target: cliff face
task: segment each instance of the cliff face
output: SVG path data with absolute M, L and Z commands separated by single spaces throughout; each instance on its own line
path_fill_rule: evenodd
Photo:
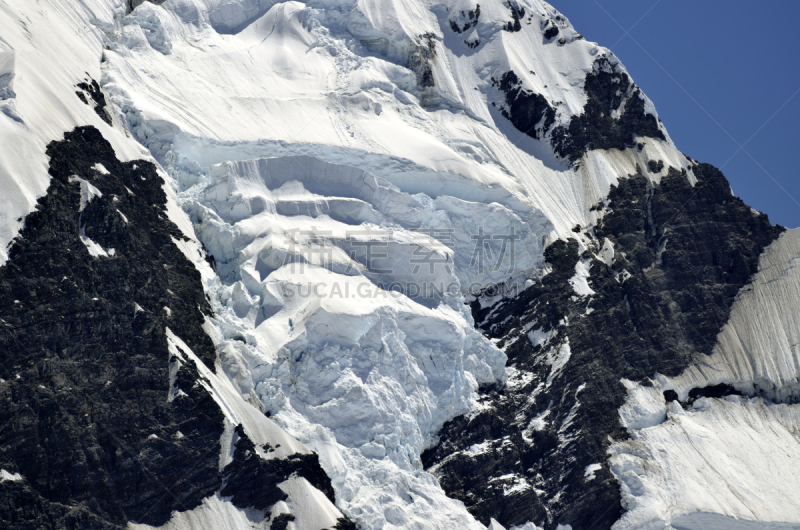
M 576 528 L 609 528 L 622 514 L 619 486 L 606 457 L 613 442 L 629 437 L 619 413 L 629 393 L 622 379 L 650 386 L 654 373 L 674 377 L 712 353 L 718 335 L 729 317 L 734 299 L 757 271 L 761 253 L 784 231 L 731 195 L 727 182 L 720 172 L 707 164 L 692 167 L 699 181 L 691 187 L 685 175 L 673 170 L 656 185 L 641 174 L 631 176 L 612 189 L 607 200 L 596 207 L 606 212 L 601 222 L 589 232 L 589 246 L 582 249 L 575 239 L 553 243 L 544 253 L 553 270 L 515 298 L 492 304 L 473 303 L 473 313 L 478 327 L 504 347 L 514 372 L 505 388 L 483 390 L 480 413 L 455 419 L 442 430 L 440 444 L 423 456 L 426 466 L 433 469 L 446 491 L 460 499 L 486 524 L 493 517 L 508 527 L 532 520 L 547 522 L 546 528 L 566 523 Z
M 562 14 L 540 0 L 475 2 L 464 0 L 277 2 L 265 0 L 43 0 L 0 9 L 0 259 L 0 525 L 18 528 L 271 528 L 277 530 L 555 528 L 624 530 L 701 525 L 798 523 L 800 392 L 800 280 L 798 232 L 776 227 L 733 195 L 722 173 L 679 152 L 651 104 L 612 52 L 583 38 Z
M 278 486 L 296 473 L 334 499 L 330 482 L 313 455 L 295 454 L 285 460 L 261 461 L 241 426 L 237 427 L 234 460 L 220 467 L 223 448 L 226 419 L 207 379 L 200 374 L 195 360 L 183 360 L 170 349 L 167 329 L 174 329 L 200 361 L 213 370 L 216 350 L 202 326 L 211 312 L 198 271 L 178 247 L 187 237 L 167 218 L 164 182 L 151 161 L 121 162 L 96 128 L 84 126 L 68 133 L 62 141 L 49 144 L 51 185 L 13 244 L 7 264 L 0 271 L 0 349 L 2 355 L 0 467 L 21 479 L 2 481 L 0 519 L 13 528 L 123 528 L 130 521 L 159 527 L 168 522 L 173 511 L 189 511 L 220 490 L 237 506 L 262 510 L 262 518 L 275 503 L 289 498 Z

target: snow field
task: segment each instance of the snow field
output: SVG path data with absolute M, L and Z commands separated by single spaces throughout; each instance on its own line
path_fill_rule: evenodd
M 610 450 L 611 469 L 621 485 L 623 505 L 628 511 L 614 526 L 614 530 L 647 528 L 654 529 L 683 528 L 735 528 L 731 519 L 710 517 L 712 513 L 753 523 L 749 526 L 743 522 L 742 528 L 774 528 L 766 523 L 775 522 L 800 524 L 800 509 L 793 493 L 799 488 L 796 463 L 800 457 L 800 439 L 799 433 L 800 409 L 797 405 L 773 404 L 760 399 L 731 396 L 723 399 L 701 398 L 691 408 L 684 410 L 678 402 L 665 403 L 660 384 L 656 381 L 652 388 L 630 385 L 628 402 L 620 414 L 634 439 L 615 443 Z
M 48 184 L 46 145 L 77 125 L 91 124 L 103 132 L 121 160 L 152 159 L 164 170 L 170 217 L 190 239 L 175 242 L 201 272 L 217 316 L 206 328 L 219 347 L 219 370 L 207 374 L 211 391 L 233 425 L 241 422 L 255 442 L 284 440 L 287 448 L 317 451 L 335 486 L 339 508 L 368 528 L 484 528 L 456 501 L 447 498 L 431 475 L 421 470 L 419 455 L 445 420 L 474 409 L 477 384 L 505 380 L 504 355 L 475 331 L 466 307 L 471 285 L 524 280 L 542 274 L 542 248 L 577 225 L 592 226 L 599 214 L 588 210 L 608 194 L 609 187 L 651 160 L 664 160 L 664 171 L 648 176 L 657 181 L 669 168 L 686 169 L 691 163 L 668 141 L 642 139 L 643 150 L 591 151 L 573 169 L 554 157 L 548 144 L 520 134 L 492 105 L 503 101 L 492 80 L 510 70 L 556 109 L 556 123 L 566 123 L 586 102 L 582 80 L 605 49 L 582 39 L 556 11 L 540 0 L 526 0 L 521 32 L 504 31 L 512 15 L 504 1 L 482 3 L 479 21 L 464 34 L 451 31 L 451 20 L 464 25 L 470 1 L 314 0 L 307 3 L 264 0 L 167 0 L 161 7 L 145 2 L 127 15 L 123 0 L 0 2 L 0 133 L 5 151 L 0 163 L 0 265 L 10 242 Z M 688 412 L 666 406 L 661 395 L 634 385 L 620 414 L 636 440 L 616 446 L 612 461 L 630 511 L 617 526 L 628 529 L 668 521 L 699 525 L 704 511 L 750 519 L 797 521 L 780 485 L 796 456 L 796 408 L 751 399 L 702 400 Z M 693 387 L 725 381 L 781 400 L 796 396 L 797 337 L 795 257 L 798 234 L 790 232 L 768 250 L 752 291 L 742 293 L 712 358 L 679 377 L 657 383 L 685 395 Z M 282 485 L 291 501 L 273 509 L 296 514 L 295 528 L 314 530 L 332 525 L 338 510 L 299 480 Z M 213 496 L 198 509 L 175 516 L 166 527 L 250 528 L 248 514 Z M 519 235 L 515 254 L 495 268 L 474 261 L 475 239 L 482 229 L 489 235 Z M 109 126 L 75 96 L 75 86 L 88 75 L 101 82 L 115 125 Z M 379 286 L 394 282 L 456 285 L 455 290 L 433 297 L 406 289 L 391 294 Z M 580 265 L 573 282 L 577 294 L 591 296 Z M 553 370 L 569 370 L 569 348 L 553 358 Z M 557 26 L 563 43 L 542 38 L 547 25 Z M 203 259 L 200 240 L 216 259 L 216 272 Z M 493 256 L 501 255 L 502 238 L 486 242 Z M 751 466 L 768 470 L 754 479 L 740 471 Z M 372 261 L 366 252 L 370 245 L 387 257 Z M 436 83 L 431 87 L 419 83 L 428 70 Z M 82 206 L 94 196 L 82 183 Z

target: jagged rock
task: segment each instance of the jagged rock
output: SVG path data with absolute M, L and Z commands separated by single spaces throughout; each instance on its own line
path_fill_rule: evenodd
M 166 0 L 128 0 L 128 12 L 130 12 L 143 3 L 148 2 L 158 5 L 160 5 L 166 2 Z
M 559 28 L 551 24 L 548 28 L 544 33 L 544 37 L 546 40 L 550 40 L 554 38 L 559 34 Z
M 92 106 L 94 110 L 100 118 L 110 125 L 112 125 L 112 119 L 106 108 L 106 101 L 105 96 L 96 80 L 92 79 L 86 81 L 78 84 L 76 94 L 81 101 L 86 104 Z
M 596 247 L 580 255 L 577 241 L 555 241 L 544 253 L 553 271 L 518 296 L 489 307 L 477 300 L 472 306 L 476 321 L 489 337 L 499 340 L 517 374 L 505 389 L 485 388 L 481 395 L 482 413 L 453 420 L 440 431 L 441 443 L 423 456 L 426 468 L 433 470 L 448 493 L 464 502 L 476 517 L 487 525 L 492 517 L 507 527 L 534 521 L 550 529 L 561 523 L 577 529 L 609 528 L 621 515 L 619 489 L 605 462 L 610 441 L 628 438 L 617 414 L 627 395 L 621 377 L 645 384 L 657 373 L 676 375 L 694 361 L 696 353 L 710 354 L 717 334 L 727 320 L 735 296 L 757 270 L 760 253 L 783 232 L 732 195 L 724 175 L 711 166 L 702 164 L 692 168 L 699 181 L 693 188 L 686 175 L 673 169 L 656 185 L 639 173 L 621 181 L 609 194 L 608 212 L 595 229 Z M 587 285 L 594 294 L 579 294 L 574 284 L 580 262 L 588 270 Z M 607 240 L 612 246 L 614 259 L 609 264 L 596 257 Z M 597 463 L 600 467 L 587 482 L 584 470 Z
M 314 454 L 305 455 L 297 454 L 287 459 L 277 459 L 265 460 L 257 456 L 253 442 L 248 438 L 241 426 L 237 426 L 235 431 L 238 438 L 235 447 L 233 461 L 222 471 L 225 478 L 225 484 L 220 493 L 223 497 L 231 497 L 231 502 L 236 506 L 242 508 L 254 508 L 260 510 L 267 510 L 277 502 L 287 500 L 288 496 L 276 486 L 293 475 L 305 478 L 310 483 L 325 494 L 331 502 L 335 502 L 334 492 L 329 478 L 320 467 L 318 456 Z
M 522 28 L 520 20 L 525 17 L 525 8 L 518 5 L 516 1 L 512 0 L 507 0 L 506 5 L 511 13 L 512 21 L 506 23 L 503 29 L 509 32 L 519 32 Z
M 555 121 L 555 111 L 543 96 L 522 88 L 522 83 L 518 77 L 512 70 L 502 75 L 499 80 L 492 79 L 493 83 L 505 96 L 505 105 L 500 108 L 501 114 L 513 124 L 517 129 L 531 137 L 539 139 L 548 131 Z
M 626 73 L 610 63 L 607 57 L 602 57 L 596 61 L 594 71 L 586 75 L 585 88 L 588 100 L 582 114 L 572 118 L 568 126 L 559 125 L 552 132 L 551 140 L 555 150 L 561 157 L 574 161 L 580 158 L 588 149 L 622 149 L 635 146 L 634 137 L 648 137 L 666 140 L 656 117 L 645 112 L 644 96 Z M 624 110 L 619 111 L 625 101 Z
M 664 167 L 664 162 L 661 160 L 656 161 L 652 160 L 650 160 L 647 164 L 649 172 L 654 173 L 658 173 L 662 171 Z
M 463 11 L 460 12 L 460 19 L 464 22 L 459 23 L 459 21 L 451 19 L 449 22 L 452 30 L 457 33 L 463 33 L 474 27 L 479 23 L 481 11 L 480 8 L 480 4 L 477 4 L 475 9 L 467 12 Z
M 313 454 L 266 461 L 253 457 L 241 427 L 234 460 L 221 475 L 218 469 L 224 417 L 192 361 L 183 363 L 171 379 L 166 327 L 171 327 L 212 371 L 217 353 L 202 326 L 211 311 L 198 272 L 175 243 L 185 237 L 167 217 L 164 182 L 148 161 L 119 162 L 110 144 L 93 127 L 79 127 L 49 146 L 51 184 L 13 244 L 7 264 L 0 271 L 0 468 L 23 477 L 18 481 L 0 480 L 0 526 L 23 529 L 76 528 L 123 528 L 130 521 L 158 526 L 167 522 L 173 511 L 191 510 L 223 487 L 237 505 L 266 509 L 285 496 L 277 485 L 296 472 L 332 498 L 330 482 Z

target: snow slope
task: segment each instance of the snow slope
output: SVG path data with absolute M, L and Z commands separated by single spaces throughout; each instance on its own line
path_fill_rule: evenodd
M 779 528 L 800 526 L 800 508 L 795 497 L 800 445 L 800 405 L 796 405 L 798 385 L 798 303 L 800 282 L 795 264 L 800 256 L 800 230 L 789 230 L 767 248 L 760 260 L 760 270 L 738 296 L 712 354 L 700 358 L 682 374 L 672 378 L 657 374 L 651 388 L 628 382 L 628 400 L 619 413 L 634 440 L 616 443 L 611 450 L 612 470 L 622 485 L 623 501 L 629 512 L 613 527 L 617 530 L 632 528 L 665 528 L 670 521 L 675 528 L 733 528 L 738 523 L 743 528 Z M 683 402 L 692 389 L 727 383 L 753 398 L 730 396 L 724 399 L 702 398 L 685 410 L 678 402 L 665 403 L 663 390 L 675 390 Z M 740 523 L 711 515 L 716 514 L 744 521 Z
M 730 319 L 720 334 L 713 354 L 699 361 L 678 377 L 661 379 L 665 388 L 674 388 L 683 400 L 691 389 L 727 382 L 750 395 L 757 394 L 782 402 L 796 402 L 800 396 L 800 308 L 797 303 L 800 297 L 800 230 L 789 230 L 768 248 L 761 257 L 759 271 L 749 286 L 740 293 L 733 307 Z
M 509 3 L 496 0 L 476 5 L 464 0 L 313 0 L 307 3 L 264 0 L 168 0 L 159 6 L 145 1 L 129 14 L 123 0 L 43 0 L 35 3 L 0 0 L 0 133 L 4 147 L 0 167 L 0 263 L 23 218 L 47 188 L 45 145 L 81 123 L 97 126 L 122 159 L 153 158 L 165 172 L 172 219 L 190 239 L 177 243 L 201 272 L 217 316 L 206 328 L 218 345 L 219 370 L 204 375 L 232 425 L 242 423 L 254 442 L 281 439 L 287 448 L 316 451 L 337 492 L 337 509 L 298 479 L 281 486 L 291 501 L 274 509 L 297 515 L 296 528 L 324 528 L 342 511 L 368 528 L 483 528 L 458 501 L 447 498 L 434 477 L 421 469 L 420 456 L 445 421 L 474 409 L 477 385 L 505 381 L 505 355 L 476 331 L 466 306 L 476 287 L 543 275 L 543 248 L 555 239 L 573 236 L 574 225 L 593 226 L 600 214 L 590 208 L 606 197 L 610 187 L 651 160 L 664 160 L 664 169 L 647 175 L 656 182 L 671 168 L 689 170 L 690 163 L 668 139 L 639 138 L 640 149 L 589 151 L 573 166 L 555 155 L 549 143 L 519 132 L 498 110 L 504 100 L 496 79 L 510 70 L 555 109 L 555 123 L 565 125 L 587 104 L 584 81 L 601 55 L 620 68 L 611 52 L 585 40 L 553 8 L 539 0 Z M 784 438 L 788 453 L 771 455 L 776 464 L 793 459 L 795 408 L 749 400 L 706 400 L 698 409 L 668 412 L 661 396 L 651 397 L 640 413 L 626 410 L 636 441 L 621 445 L 613 458 L 631 513 L 619 524 L 627 528 L 694 510 L 773 521 L 753 503 L 783 498 L 764 475 L 764 491 L 743 504 L 735 488 L 725 497 L 687 496 L 701 469 L 697 454 L 713 459 L 715 487 L 740 481 L 725 460 L 748 454 L 771 431 Z M 752 292 L 743 293 L 708 365 L 660 383 L 685 395 L 691 387 L 726 381 L 784 398 L 794 392 L 797 321 L 787 309 L 799 284 L 788 264 L 799 237 L 791 231 L 769 250 Z M 210 497 L 197 510 L 175 515 L 167 528 L 249 528 L 248 515 L 219 497 Z M 512 232 L 519 237 L 516 254 L 494 268 L 474 261 L 476 233 L 504 235 Z M 75 86 L 88 77 L 98 80 L 110 104 L 111 127 L 75 96 Z M 580 268 L 573 284 L 578 295 L 592 293 Z M 453 286 L 437 296 L 421 292 L 411 285 Z M 724 443 L 735 428 L 747 433 L 738 446 Z M 796 513 L 775 503 L 783 520 L 796 521 Z M 216 260 L 215 271 L 205 262 L 200 242 Z M 492 256 L 501 255 L 501 240 L 487 242 Z M 385 255 L 374 262 L 366 253 L 370 245 Z M 696 455 L 689 450 L 699 438 L 708 442 Z M 438 265 L 417 267 L 420 254 Z M 780 352 L 775 366 L 765 363 L 772 351 Z
M 7 246 L 19 230 L 22 218 L 31 211 L 37 199 L 45 193 L 49 180 L 45 147 L 51 141 L 62 138 L 63 133 L 79 125 L 91 124 L 101 130 L 122 161 L 148 157 L 147 151 L 126 137 L 126 132 L 120 127 L 109 127 L 91 108 L 76 97 L 76 84 L 86 80 L 87 75 L 99 80 L 101 76 L 100 58 L 106 38 L 102 28 L 113 27 L 115 14 L 123 10 L 124 0 L 89 0 L 81 2 L 61 2 L 51 1 L 32 3 L 3 0 L 0 4 L 0 136 L 3 140 L 3 155 L 0 159 L 0 187 L 3 191 L 0 201 L 0 265 L 7 260 Z
M 203 2 L 171 0 L 160 6 L 143 3 L 114 30 L 105 68 L 104 88 L 121 112 L 130 130 L 166 166 L 193 174 L 216 163 L 303 154 L 369 171 L 409 193 L 446 194 L 469 200 L 498 202 L 522 214 L 541 211 L 561 235 L 594 215 L 587 210 L 608 192 L 608 185 L 649 158 L 666 160 L 675 167 L 688 167 L 688 162 L 669 142 L 646 141 L 644 152 L 597 153 L 576 173 L 554 158 L 548 145 L 515 131 L 490 103 L 500 100 L 492 79 L 511 68 L 520 73 L 525 86 L 540 91 L 558 108 L 557 119 L 568 120 L 584 104 L 583 79 L 598 55 L 607 51 L 581 39 L 563 45 L 543 43 L 539 26 L 554 16 L 552 8 L 536 1 L 528 7 L 532 23 L 519 33 L 501 29 L 511 15 L 501 1 L 480 6 L 481 46 L 471 49 L 452 39 L 448 12 L 466 7 L 417 2 L 340 4 L 287 2 L 274 4 L 266 13 L 252 18 L 246 28 L 235 34 L 218 34 Z M 422 35 L 432 35 L 435 53 L 429 64 L 436 87 L 420 87 L 413 57 Z M 562 32 L 576 38 L 573 30 L 565 25 Z
M 613 526 L 615 530 L 642 528 L 652 529 L 675 528 L 711 528 L 715 518 L 705 514 L 718 514 L 752 523 L 741 528 L 764 528 L 797 527 L 800 523 L 800 510 L 795 493 L 799 487 L 796 463 L 800 457 L 800 439 L 799 432 L 800 407 L 732 396 L 724 399 L 702 398 L 685 411 L 678 402 L 665 404 L 660 384 L 656 383 L 654 387 L 633 389 L 622 416 L 633 437 L 631 441 L 619 442 L 611 447 L 611 469 L 621 484 L 624 507 L 629 511 Z M 732 521 L 721 516 L 715 520 L 719 528 L 735 528 Z M 794 524 L 770 526 L 770 522 Z

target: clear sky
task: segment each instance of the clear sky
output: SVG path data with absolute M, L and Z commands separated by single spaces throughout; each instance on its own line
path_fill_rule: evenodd
M 621 60 L 635 81 L 654 102 L 660 117 L 679 149 L 696 160 L 710 163 L 722 169 L 736 194 L 751 206 L 769 215 L 771 221 L 791 228 L 800 227 L 800 36 L 800 0 L 766 0 L 758 2 L 734 0 L 548 0 L 561 11 L 586 38 L 611 49 Z

